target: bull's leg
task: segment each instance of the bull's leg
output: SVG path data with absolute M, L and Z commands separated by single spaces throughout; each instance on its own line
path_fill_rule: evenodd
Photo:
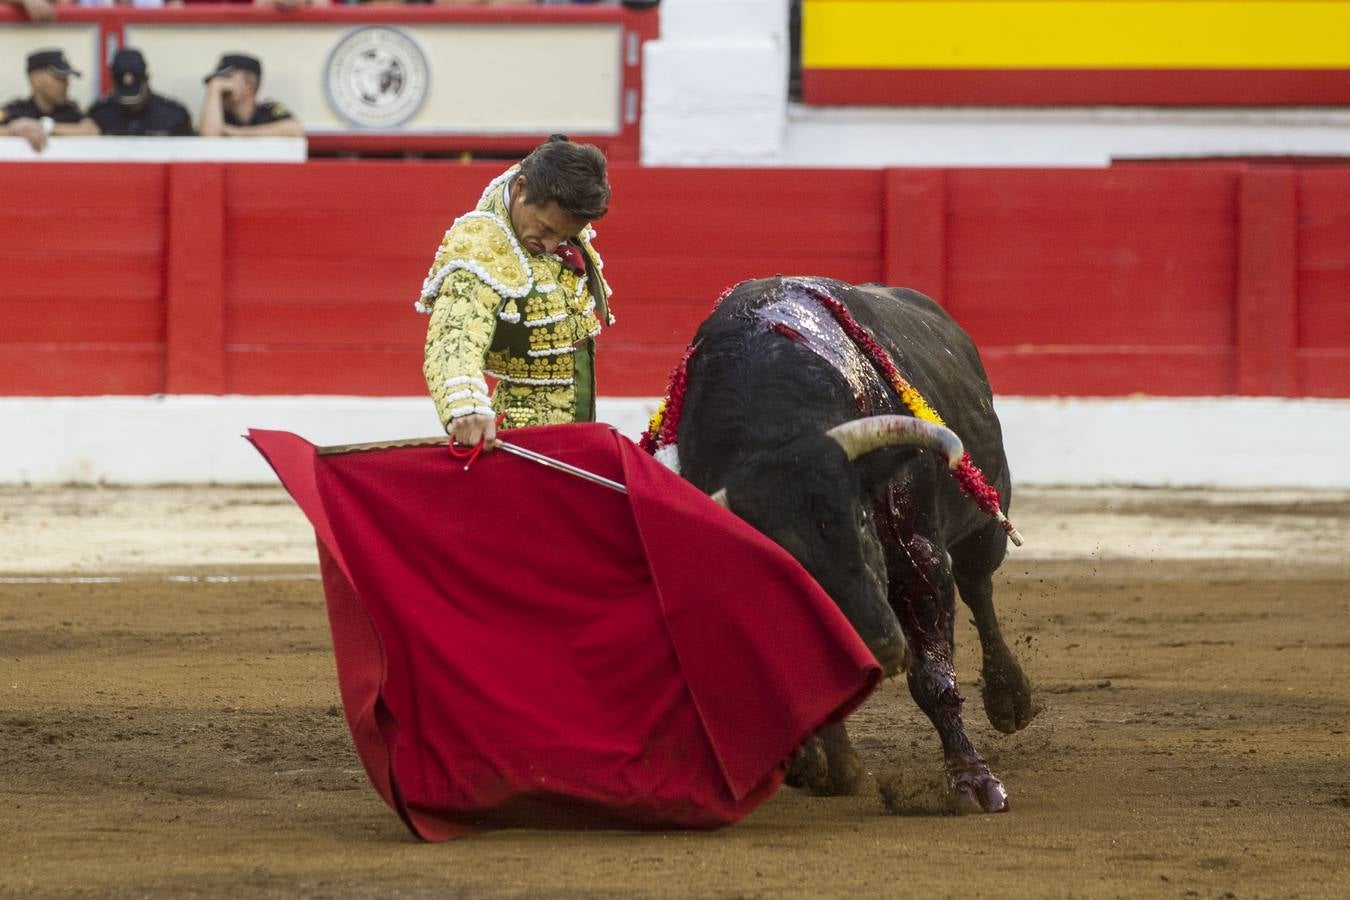
M 911 664 L 907 674 L 911 695 L 933 724 L 938 733 L 943 749 L 948 784 L 959 811 L 969 813 L 1006 811 L 1009 805 L 1006 791 L 974 747 L 964 729 L 961 710 L 963 699 L 957 686 L 950 635 L 955 601 L 955 586 L 945 551 L 924 537 L 910 535 L 888 546 L 888 566 L 891 576 L 889 590 L 892 603 L 911 648 Z
M 818 735 L 810 738 L 799 748 L 790 761 L 784 781 L 788 786 L 805 790 L 811 793 L 821 793 L 828 779 L 828 759 L 821 739 Z
M 790 786 L 801 788 L 819 796 L 838 796 L 856 794 L 863 777 L 863 766 L 849 739 L 845 725 L 841 722 L 827 727 L 805 744 L 792 759 L 785 782 Z
M 1029 682 L 1016 659 L 1006 644 L 994 609 L 992 576 L 989 572 L 965 570 L 958 561 L 953 574 L 962 599 L 972 612 L 982 647 L 982 694 L 985 711 L 992 725 L 1003 733 L 1012 733 L 1025 727 L 1039 710 L 1033 703 Z
M 851 743 L 844 723 L 840 722 L 823 729 L 820 735 L 828 761 L 828 778 L 823 794 L 831 796 L 851 795 L 857 793 L 863 778 L 864 771 L 860 758 Z

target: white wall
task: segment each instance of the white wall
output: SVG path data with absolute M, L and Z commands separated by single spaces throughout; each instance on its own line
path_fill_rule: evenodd
M 643 162 L 651 165 L 710 164 L 769 165 L 781 160 L 786 128 L 788 64 L 788 4 L 783 0 L 664 0 L 660 7 L 661 39 L 644 45 L 644 95 L 641 133 Z
M 1129 398 L 1125 399 L 996 397 L 1014 482 L 1042 485 L 1103 485 L 1350 488 L 1350 469 L 1343 464 L 1350 445 L 1350 400 L 1291 400 L 1275 398 Z
M 196 137 L 105 137 L 70 136 L 51 138 L 42 152 L 34 151 L 26 139 L 17 137 L 0 137 L 0 161 L 91 162 L 278 162 L 301 163 L 307 161 L 307 141 L 303 138 L 279 137 L 252 137 L 247 139 Z
M 1350 165 L 1350 109 L 1205 109 L 1187 110 L 1110 108 L 1018 109 L 817 108 L 791 106 L 778 165 L 812 167 L 947 166 L 1003 167 L 1007 166 L 1104 167 L 1115 159 L 1256 156 L 1344 156 Z
M 1350 401 L 1225 398 L 1175 399 L 1068 399 L 1000 397 L 997 404 L 1015 483 L 1042 485 L 1103 485 L 1350 488 L 1350 469 L 1341 464 L 1350 445 Z M 280 397 L 0 398 L 0 483 L 244 483 L 273 481 L 272 472 L 241 436 L 251 427 L 292 431 L 320 445 L 436 435 L 441 431 L 429 398 Z M 634 440 L 643 432 L 656 398 L 599 398 L 598 416 Z

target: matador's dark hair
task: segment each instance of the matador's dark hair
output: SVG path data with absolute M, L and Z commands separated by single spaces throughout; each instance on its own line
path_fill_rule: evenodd
M 526 177 L 525 200 L 533 205 L 546 205 L 553 202 L 570 215 L 590 221 L 599 219 L 607 213 L 611 192 L 607 177 L 607 165 L 603 154 L 595 145 L 573 143 L 565 134 L 554 134 L 521 161 L 521 174 Z

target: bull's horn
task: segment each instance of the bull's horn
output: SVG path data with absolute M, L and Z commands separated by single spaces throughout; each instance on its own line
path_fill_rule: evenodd
M 916 446 L 928 449 L 946 458 L 949 468 L 954 469 L 960 461 L 964 451 L 960 439 L 946 427 L 913 417 L 894 415 L 880 415 L 850 421 L 830 429 L 826 434 L 838 443 L 852 461 L 874 450 L 886 447 Z
M 724 508 L 729 509 L 729 505 L 726 488 L 721 488 L 712 494 L 709 498 Z

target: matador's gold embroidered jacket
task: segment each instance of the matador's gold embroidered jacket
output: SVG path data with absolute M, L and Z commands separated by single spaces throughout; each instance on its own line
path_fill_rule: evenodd
M 609 287 L 600 273 L 602 262 L 590 244 L 595 232 L 588 226 L 574 242 L 587 257 L 602 297 L 593 297 L 587 276 L 573 272 L 552 254 L 531 255 L 520 245 L 510 225 L 506 191 L 520 167 L 514 166 L 488 184 L 475 210 L 458 218 L 444 236 L 415 307 L 430 316 L 425 344 L 424 375 L 441 420 L 448 432 L 452 418 L 472 413 L 506 413 L 505 428 L 564 423 L 594 416 L 594 357 L 590 342 L 600 331 L 600 316 L 614 324 L 608 306 Z M 490 399 L 485 374 L 500 380 Z

